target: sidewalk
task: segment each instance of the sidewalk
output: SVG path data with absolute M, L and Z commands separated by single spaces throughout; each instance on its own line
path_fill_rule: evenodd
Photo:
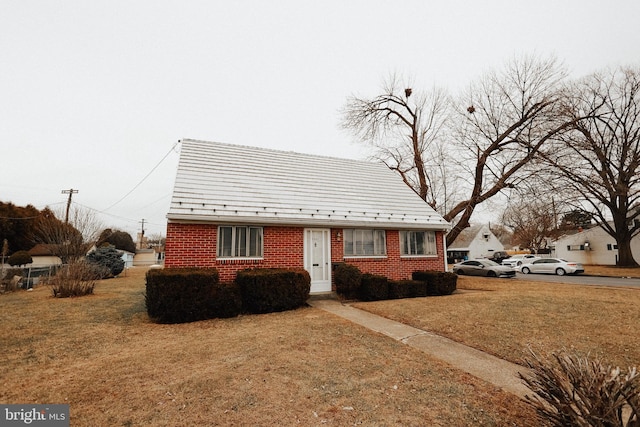
M 523 367 L 429 332 L 419 329 L 372 314 L 341 303 L 334 299 L 318 299 L 312 298 L 307 302 L 313 307 L 321 309 L 387 336 L 426 353 L 455 367 L 494 385 L 521 398 L 527 394 L 534 395 L 521 381 L 518 376 L 518 372 L 526 373 L 527 369 Z

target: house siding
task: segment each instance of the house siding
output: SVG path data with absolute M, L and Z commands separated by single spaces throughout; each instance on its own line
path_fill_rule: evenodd
M 262 259 L 216 259 L 216 252 L 218 224 L 179 223 L 171 222 L 168 224 L 165 254 L 165 267 L 171 268 L 190 267 L 214 267 L 218 269 L 222 281 L 233 281 L 238 270 L 255 267 L 260 268 L 302 268 L 304 264 L 304 227 L 268 226 L 263 227 L 264 250 Z M 355 265 L 363 272 L 382 275 L 394 280 L 409 279 L 413 271 L 420 270 L 444 271 L 443 232 L 436 232 L 437 256 L 423 257 L 400 257 L 399 230 L 387 230 L 387 257 L 344 257 L 343 241 L 338 236 L 338 231 L 342 234 L 344 230 L 333 228 L 331 232 L 331 259 L 333 263 L 344 262 Z
M 597 226 L 592 228 L 569 235 L 563 237 L 554 242 L 555 251 L 552 253 L 556 257 L 578 262 L 589 265 L 616 265 L 618 258 L 618 249 L 614 249 L 617 244 L 616 240 L 612 237 L 600 226 Z M 637 236 L 631 240 L 631 249 L 633 257 L 636 261 L 640 259 L 640 238 Z M 580 246 L 584 247 L 585 242 L 589 242 L 589 250 L 569 250 L 567 246 Z

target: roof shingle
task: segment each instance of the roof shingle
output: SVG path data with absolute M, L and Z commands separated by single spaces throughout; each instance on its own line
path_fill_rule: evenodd
M 185 139 L 182 143 L 181 152 L 168 219 L 172 221 L 202 221 L 222 223 L 285 224 L 292 225 L 386 227 L 448 230 L 449 224 L 401 180 L 399 176 L 383 164 L 251 147 Z

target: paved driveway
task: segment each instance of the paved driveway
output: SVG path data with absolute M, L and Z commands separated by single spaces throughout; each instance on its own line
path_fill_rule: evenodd
M 611 277 L 591 276 L 582 274 L 576 275 L 569 275 L 559 276 L 548 274 L 527 274 L 517 273 L 515 280 L 540 281 L 554 283 L 562 283 L 601 286 L 624 287 L 640 288 L 640 278 L 629 278 Z

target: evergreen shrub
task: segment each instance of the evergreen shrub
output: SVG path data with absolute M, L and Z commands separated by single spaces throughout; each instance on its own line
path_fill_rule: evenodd
M 400 280 L 396 281 L 389 281 L 389 294 L 388 298 L 390 299 L 411 298 L 427 296 L 427 287 L 426 282 L 417 280 Z
M 362 273 L 357 266 L 344 263 L 340 263 L 334 271 L 334 281 L 337 293 L 349 299 L 356 299 L 361 285 Z
M 412 273 L 412 279 L 415 280 L 426 282 L 426 291 L 428 295 L 433 295 L 437 296 L 446 295 L 450 295 L 457 289 L 457 274 L 449 272 L 430 271 L 426 271 L 416 271 Z
M 297 308 L 305 304 L 309 297 L 311 280 L 308 272 L 301 268 L 275 268 L 271 269 L 249 269 L 238 271 L 235 282 L 239 285 L 245 310 L 252 313 L 263 313 L 283 311 Z
M 242 305 L 239 288 L 233 283 L 220 283 L 218 270 L 214 268 L 170 268 L 166 269 L 153 269 L 148 271 L 146 275 L 146 292 L 145 299 L 148 315 L 158 323 L 181 323 L 220 317 L 232 317 L 241 313 Z
M 26 251 L 22 250 L 16 252 L 9 257 L 7 261 L 10 266 L 21 266 L 32 263 L 32 256 Z
M 110 278 L 119 275 L 124 269 L 125 263 L 122 257 L 122 252 L 118 251 L 115 247 L 110 245 L 100 247 L 89 253 L 86 257 L 87 262 L 95 267 L 96 274 L 98 274 L 100 279 Z
M 361 284 L 359 294 L 359 299 L 363 301 L 375 301 L 388 299 L 389 295 L 389 288 L 388 279 L 384 276 L 371 274 L 367 273 L 362 275 Z

